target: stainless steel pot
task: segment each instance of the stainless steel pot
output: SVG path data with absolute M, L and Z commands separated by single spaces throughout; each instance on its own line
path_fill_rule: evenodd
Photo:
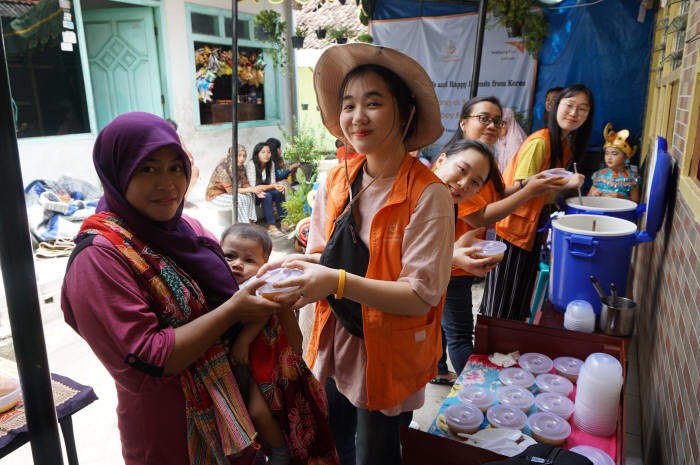
M 613 303 L 613 298 L 609 296 L 601 299 L 602 306 L 599 321 L 599 329 L 606 334 L 616 336 L 626 336 L 631 335 L 634 329 L 636 308 L 636 303 L 629 299 L 622 297 L 617 297 Z

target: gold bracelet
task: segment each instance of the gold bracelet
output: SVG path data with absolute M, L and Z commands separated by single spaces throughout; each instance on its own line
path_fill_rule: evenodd
M 339 277 L 337 289 L 336 293 L 334 294 L 334 298 L 338 300 L 342 298 L 343 296 L 345 284 L 346 276 L 346 272 L 344 269 L 340 269 L 339 272 Z

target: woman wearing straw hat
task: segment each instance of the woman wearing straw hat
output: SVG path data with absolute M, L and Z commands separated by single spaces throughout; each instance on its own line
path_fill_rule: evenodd
M 363 155 L 333 168 L 317 196 L 306 255 L 287 258 L 283 265 L 303 269 L 304 275 L 279 285 L 300 285 L 302 296 L 297 305 L 318 301 L 306 358 L 316 377 L 326 381 L 330 423 L 342 463 L 379 464 L 401 464 L 399 428 L 411 422 L 412 411 L 423 405 L 425 384 L 436 375 L 436 363 L 441 354 L 440 316 L 450 272 L 454 236 L 454 210 L 448 188 L 417 159 L 407 153 L 433 143 L 443 133 L 438 102 L 430 78 L 416 61 L 397 51 L 364 43 L 329 47 L 320 58 L 315 68 L 314 85 L 324 124 L 330 132 Z

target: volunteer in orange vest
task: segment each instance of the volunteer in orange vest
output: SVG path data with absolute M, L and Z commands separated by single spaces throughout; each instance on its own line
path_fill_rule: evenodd
M 508 247 L 504 257 L 495 271 L 487 275 L 483 300 L 479 312 L 489 316 L 519 320 L 523 320 L 529 315 L 531 298 L 538 266 L 542 235 L 536 231 L 549 219 L 552 197 L 540 196 L 529 200 L 496 225 L 497 239 L 506 243 Z M 579 162 L 583 159 L 591 132 L 594 112 L 594 97 L 586 85 L 578 84 L 566 88 L 558 94 L 545 129 L 537 131 L 527 138 L 517 153 L 510 161 L 504 173 L 505 185 L 512 186 L 524 183 L 528 177 L 551 168 L 571 167 L 574 162 Z M 584 180 L 583 175 L 577 174 L 570 177 L 562 189 L 567 190 L 580 187 Z M 574 141 L 572 150 L 569 146 L 570 140 Z
M 291 257 L 284 265 L 303 269 L 303 276 L 277 285 L 301 285 L 302 296 L 299 305 L 317 301 L 314 324 L 306 353 L 307 361 L 318 379 L 326 379 L 329 418 L 342 464 L 401 464 L 399 426 L 411 424 L 412 412 L 424 404 L 425 385 L 436 373 L 436 364 L 440 354 L 440 321 L 445 292 L 449 279 L 454 237 L 454 207 L 448 189 L 425 165 L 407 153 L 433 143 L 443 133 L 438 102 L 429 76 L 417 62 L 396 50 L 360 43 L 330 47 L 322 54 L 315 68 L 314 84 L 323 121 L 331 133 L 364 155 L 332 168 L 316 199 L 306 256 Z
M 438 375 L 430 381 L 434 384 L 451 384 L 457 376 L 447 370 L 445 346 L 449 349 L 450 360 L 456 372 L 461 372 L 473 350 L 473 323 L 471 287 L 475 276 L 485 276 L 495 265 L 493 260 L 474 259 L 469 256 L 479 252 L 465 247 L 484 237 L 484 230 L 479 228 L 492 226 L 530 198 L 546 194 L 558 189 L 555 179 L 539 174 L 513 187 L 505 188 L 492 149 L 499 137 L 500 131 L 504 126 L 500 102 L 495 96 L 473 98 L 463 105 L 459 122 L 454 135 L 435 163 L 435 174 L 448 184 L 457 207 L 457 215 L 452 273 L 448 287 L 442 319 L 443 343 L 443 355 L 438 364 Z M 463 173 L 473 168 L 473 163 L 453 156 L 470 138 L 485 144 L 490 168 L 489 178 L 479 186 L 477 190 L 454 196 L 463 180 Z

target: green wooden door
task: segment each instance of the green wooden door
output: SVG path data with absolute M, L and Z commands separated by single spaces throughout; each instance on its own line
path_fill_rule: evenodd
M 98 128 L 101 129 L 118 115 L 133 111 L 143 111 L 163 116 L 163 111 L 156 40 L 152 9 L 136 7 L 92 10 L 84 10 L 83 14 L 89 64 Z

